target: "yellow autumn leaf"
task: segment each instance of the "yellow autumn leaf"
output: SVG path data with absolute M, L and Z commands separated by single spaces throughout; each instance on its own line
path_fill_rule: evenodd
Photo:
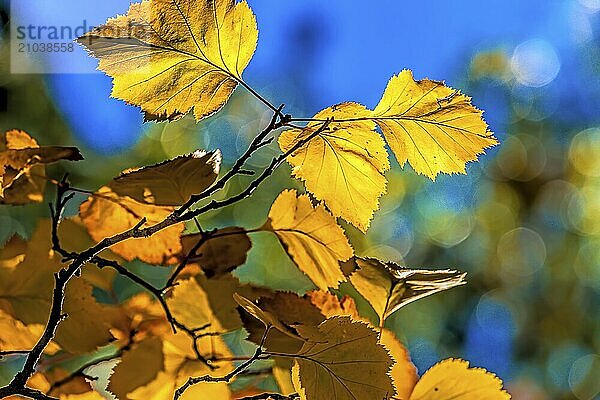
M 340 282 L 346 279 L 340 268 L 339 262 L 348 260 L 353 255 L 353 251 L 341 227 L 336 223 L 335 219 L 325 208 L 323 204 L 313 207 L 308 196 L 304 195 L 297 196 L 296 190 L 285 190 L 280 194 L 271 207 L 267 221 L 262 229 L 274 232 L 287 252 L 295 263 L 314 283 L 318 287 L 325 290 L 329 287 L 338 287 Z
M 417 370 L 411 360 L 409 352 L 397 338 L 393 332 L 387 329 L 381 329 L 379 341 L 388 351 L 394 362 L 392 367 L 390 373 L 396 393 L 396 399 L 408 399 L 413 389 L 418 380 Z
M 378 343 L 378 334 L 365 323 L 353 321 L 348 317 L 330 317 L 319 326 L 319 334 L 315 335 L 312 331 L 307 334 L 308 340 L 296 356 L 292 373 L 293 383 L 302 400 L 319 400 L 323 399 L 340 400 L 381 400 L 391 398 L 395 392 L 388 372 L 393 363 L 384 346 Z
M 174 211 L 173 207 L 151 205 L 138 202 L 127 196 L 121 197 L 113 191 L 108 186 L 104 186 L 80 206 L 79 214 L 91 237 L 96 241 L 100 241 L 106 238 L 125 231 L 137 225 L 144 216 L 146 220 L 144 227 L 160 222 Z M 179 223 L 162 230 L 148 238 L 131 238 L 112 246 L 111 250 L 128 261 L 138 258 L 144 262 L 156 265 L 168 265 L 177 263 L 177 255 L 181 250 L 180 236 L 184 229 L 184 225 Z
M 93 287 L 81 279 L 74 279 L 69 282 L 65 291 L 64 310 L 68 317 L 59 325 L 56 335 L 55 341 L 65 350 L 75 354 L 81 354 L 95 350 L 99 347 L 107 344 L 114 338 L 110 333 L 108 323 L 104 306 L 97 302 L 92 292 Z
M 370 116 L 379 126 L 398 161 L 403 166 L 408 161 L 415 171 L 434 180 L 439 173 L 466 173 L 465 164 L 470 161 L 475 161 L 479 155 L 484 153 L 485 149 L 498 144 L 482 117 L 483 112 L 472 105 L 469 97 L 439 82 L 426 79 L 415 82 L 411 70 L 403 70 L 400 74 L 391 78 L 381 100 Z
M 106 400 L 100 393 L 92 390 L 88 382 L 82 377 L 75 378 L 75 381 L 57 389 L 67 389 L 63 391 L 63 390 L 52 389 L 52 382 L 54 382 L 66 376 L 66 371 L 63 370 L 59 371 L 54 370 L 52 374 L 54 376 L 46 376 L 39 372 L 35 373 L 27 382 L 28 387 L 35 389 L 61 400 Z M 9 395 L 8 400 L 20 400 L 24 397 L 18 396 L 10 397 Z
M 379 199 L 386 191 L 387 181 L 384 174 L 390 167 L 388 156 L 383 139 L 375 130 L 376 124 L 369 119 L 370 111 L 360 104 L 347 102 L 323 110 L 313 117 L 318 120 L 333 119 L 325 130 L 289 156 L 287 160 L 292 167 L 292 174 L 305 182 L 306 189 L 319 200 L 323 200 L 335 217 L 340 216 L 364 232 L 367 230 L 374 213 L 379 207 Z M 293 129 L 282 132 L 279 138 L 279 145 L 282 151 L 286 152 L 299 142 L 314 133 L 323 123 L 313 122 L 303 129 Z M 345 122 L 335 122 L 342 119 Z
M 146 203 L 161 206 L 179 206 L 188 201 L 192 195 L 201 193 L 215 182 L 220 169 L 221 153 L 217 151 L 208 153 L 197 149 L 194 153 L 168 160 L 158 164 L 126 171 L 112 181 L 109 185 L 112 190 L 120 196 L 127 196 L 141 203 Z
M 126 399 L 128 394 L 137 388 L 148 384 L 157 377 L 158 373 L 163 369 L 163 362 L 162 341 L 156 337 L 150 337 L 132 345 L 131 348 L 126 350 L 121 358 L 121 360 L 113 370 L 109 380 L 108 391 L 113 394 L 119 399 Z
M 178 280 L 170 295 L 167 299 L 167 303 L 176 319 L 190 329 L 206 328 L 208 332 L 228 332 L 241 327 L 241 320 L 236 309 L 238 304 L 234 299 L 237 291 L 244 291 L 249 288 L 239 283 L 238 279 L 229 274 L 218 278 L 208 279 L 200 274 L 191 278 Z
M 113 78 L 112 96 L 140 107 L 145 112 L 147 120 L 174 120 L 188 113 L 193 108 L 194 117 L 199 120 L 215 112 L 223 106 L 237 85 L 242 82 L 241 74 L 251 59 L 256 47 L 258 36 L 255 17 L 246 1 L 224 0 L 215 1 L 203 0 L 146 0 L 140 3 L 132 4 L 126 15 L 114 17 L 76 40 L 99 59 L 99 68 Z
M 46 184 L 45 169 L 44 165 L 63 160 L 79 161 L 83 159 L 78 149 L 74 147 L 50 146 L 40 147 L 36 140 L 23 131 L 19 130 L 9 130 L 0 137 L 0 204 L 6 204 L 19 205 L 31 202 L 41 202 L 43 198 L 43 192 Z
M 191 376 L 201 376 L 205 375 L 218 376 L 222 376 L 232 371 L 234 368 L 232 361 L 225 361 L 222 359 L 229 359 L 234 356 L 224 340 L 219 336 L 205 336 L 201 337 L 196 340 L 198 351 L 203 358 L 211 361 L 211 369 L 204 361 L 199 360 L 193 345 L 192 339 L 186 334 L 182 332 L 176 334 L 170 333 L 162 336 L 163 342 L 164 366 L 164 371 L 172 375 L 175 379 L 175 383 L 177 387 L 181 386 Z
M 430 270 L 405 268 L 391 262 L 385 263 L 375 259 L 368 258 L 364 259 L 356 257 L 352 260 L 356 265 L 356 269 L 350 278 L 351 283 L 357 290 L 371 305 L 380 318 L 380 325 L 390 315 L 406 304 L 441 291 L 446 290 L 465 283 L 466 273 L 454 270 Z
M 28 351 L 33 348 L 43 333 L 44 325 L 40 324 L 34 324 L 26 325 L 15 319 L 5 312 L 0 309 L 0 352 L 9 351 Z M 43 353 L 51 355 L 61 349 L 52 341 Z
M 427 371 L 417 383 L 408 400 L 435 400 L 444 399 L 467 400 L 508 400 L 512 398 L 503 388 L 503 384 L 501 380 L 493 374 L 481 368 L 469 368 L 469 362 L 457 359 L 447 359 L 435 365 Z
M 202 243 L 200 247 L 188 257 L 188 263 L 197 263 L 208 278 L 217 278 L 225 275 L 246 262 L 248 252 L 251 248 L 252 244 L 250 239 L 245 230 L 239 227 L 226 227 L 210 233 L 210 237 Z M 181 258 L 183 259 L 188 256 L 193 249 L 202 240 L 202 234 L 194 234 L 181 236 L 182 246 Z

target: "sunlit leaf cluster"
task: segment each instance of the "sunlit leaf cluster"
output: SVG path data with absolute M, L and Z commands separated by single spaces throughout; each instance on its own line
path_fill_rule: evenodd
M 145 0 L 78 39 L 99 62 L 99 68 L 113 78 L 113 96 L 141 108 L 148 121 L 172 121 L 192 112 L 198 121 L 220 110 L 237 86 L 243 86 L 274 113 L 271 121 L 253 140 L 245 153 L 228 169 L 223 166 L 220 150 L 195 150 L 151 166 L 134 166 L 97 188 L 81 189 L 65 178 L 47 179 L 43 165 L 61 160 L 80 160 L 79 150 L 68 147 L 41 147 L 23 131 L 7 131 L 0 154 L 0 200 L 12 205 L 42 200 L 47 180 L 57 189 L 49 219 L 42 220 L 29 241 L 14 235 L 5 245 L 0 261 L 0 355 L 26 358 L 23 366 L 0 395 L 69 399 L 112 397 L 126 399 L 220 398 L 275 399 L 509 399 L 499 378 L 462 360 L 447 359 L 418 377 L 407 350 L 392 331 L 385 328 L 386 319 L 403 306 L 430 295 L 465 284 L 465 273 L 452 269 L 413 269 L 383 260 L 356 256 L 342 219 L 365 233 L 388 187 L 386 172 L 391 169 L 387 146 L 402 167 L 408 162 L 416 172 L 434 180 L 439 173 L 465 173 L 465 166 L 497 142 L 469 97 L 434 80 L 415 80 L 408 69 L 391 78 L 379 104 L 372 111 L 352 101 L 332 106 L 309 118 L 295 118 L 268 102 L 241 78 L 254 52 L 259 37 L 255 17 L 245 0 Z M 314 292 L 293 293 L 241 282 L 234 272 L 254 255 L 249 250 L 267 234 L 276 239 L 293 264 L 314 283 Z M 307 193 L 284 188 L 270 207 L 267 217 L 257 226 L 221 226 L 213 229 L 207 214 L 249 198 L 285 160 L 292 166 L 292 175 L 302 180 Z M 268 165 L 257 170 L 247 168 L 248 159 L 277 139 L 281 151 Z M 215 197 L 236 176 L 247 177 L 247 186 L 235 195 Z M 139 292 L 122 298 L 117 284 L 121 278 L 137 284 Z M 150 275 L 166 272 L 166 279 L 153 279 L 130 267 L 137 261 L 150 267 Z M 355 307 L 357 299 L 369 304 L 378 320 L 372 321 Z M 85 195 L 76 215 L 64 216 L 75 195 Z M 356 298 L 340 295 L 341 284 L 356 290 Z M 275 391 L 269 394 L 264 388 L 264 379 L 270 379 Z M 245 353 L 230 340 L 236 334 Z M 99 385 L 100 368 L 109 383 Z

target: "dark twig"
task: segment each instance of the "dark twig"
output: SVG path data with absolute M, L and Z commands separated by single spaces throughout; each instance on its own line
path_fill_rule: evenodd
M 250 157 L 259 149 L 271 143 L 272 139 L 265 139 L 269 134 L 285 124 L 285 117 L 282 117 L 281 111 L 285 105 L 282 104 L 276 109 L 272 118 L 266 128 L 254 138 L 246 151 L 235 163 L 229 171 L 209 188 L 202 193 L 193 196 L 175 212 L 179 215 L 190 208 L 195 203 L 212 195 L 217 191 L 223 188 L 229 180 L 238 174 L 248 175 L 243 167 Z
M 178 400 L 189 387 L 198 384 L 202 382 L 230 382 L 234 377 L 243 372 L 255 361 L 262 355 L 262 350 L 259 346 L 251 358 L 241 364 L 229 373 L 221 377 L 215 377 L 208 375 L 203 376 L 199 377 L 189 377 L 185 384 L 180 387 L 175 391 L 174 400 Z

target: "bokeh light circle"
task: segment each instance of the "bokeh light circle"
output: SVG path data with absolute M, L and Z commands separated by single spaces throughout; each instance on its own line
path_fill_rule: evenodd
M 531 229 L 523 227 L 519 227 L 505 233 L 499 240 L 497 248 L 497 254 L 499 259 L 503 274 L 512 276 L 523 277 L 530 276 L 538 270 L 542 268 L 546 259 L 546 246 L 541 236 L 535 231 Z
M 592 177 L 600 177 L 600 128 L 591 128 L 580 132 L 572 138 L 569 150 L 569 161 L 576 171 L 585 176 Z
M 543 39 L 532 39 L 519 44 L 514 51 L 511 60 L 511 66 L 514 74 L 518 82 L 523 85 L 531 87 L 541 87 L 547 85 L 555 79 L 559 72 L 561 65 L 559 58 L 553 46 Z
M 572 365 L 569 374 L 569 387 L 578 400 L 589 400 L 598 399 L 597 395 L 600 394 L 600 381 L 598 378 L 598 371 L 600 371 L 600 355 L 594 354 L 588 354 L 576 360 Z

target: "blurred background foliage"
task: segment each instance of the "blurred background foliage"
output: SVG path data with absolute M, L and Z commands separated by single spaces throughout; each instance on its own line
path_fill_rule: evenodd
M 388 174 L 389 190 L 367 236 L 347 227 L 357 254 L 399 262 L 411 267 L 453 267 L 467 271 L 469 284 L 407 306 L 388 321 L 408 347 L 421 373 L 443 357 L 463 357 L 498 374 L 507 384 L 515 399 L 600 399 L 600 95 L 600 0 L 518 1 L 422 1 L 416 2 L 308 1 L 289 3 L 249 0 L 259 20 L 260 36 L 258 51 L 246 73 L 247 81 L 274 103 L 286 103 L 286 110 L 296 116 L 310 116 L 326 106 L 345 100 L 355 100 L 374 107 L 389 77 L 403 68 L 413 68 L 416 77 L 440 79 L 472 96 L 502 144 L 470 166 L 466 176 L 441 176 L 435 183 L 397 166 Z M 110 80 L 102 74 L 74 75 L 22 75 L 9 73 L 8 42 L 8 3 L 3 10 L 4 39 L 0 43 L 0 129 L 17 128 L 26 130 L 44 144 L 79 145 L 87 160 L 68 169 L 75 185 L 93 190 L 126 168 L 151 163 L 199 149 L 222 149 L 226 166 L 231 164 L 270 117 L 270 113 L 240 88 L 222 111 L 197 125 L 190 116 L 171 124 L 143 124 L 137 110 L 109 97 Z M 310 281 L 294 268 L 274 239 L 257 233 L 248 263 L 235 272 L 241 279 L 282 289 L 299 291 L 311 288 Z M 289 168 L 286 164 L 251 198 L 208 216 L 202 221 L 208 227 L 236 225 L 252 228 L 263 224 L 272 201 L 283 188 L 302 186 L 289 178 Z M 30 235 L 39 217 L 48 215 L 46 204 L 0 209 L 0 243 L 13 234 Z M 98 12 L 90 2 L 88 19 L 97 22 L 127 9 L 127 1 L 115 1 Z M 259 169 L 278 151 L 273 147 L 252 158 L 251 164 Z M 16 7 L 21 14 L 63 12 L 50 2 L 47 10 L 29 10 L 25 3 Z M 232 181 L 220 196 L 236 192 L 249 177 Z M 125 298 L 138 290 L 122 280 L 117 283 Z M 135 261 L 130 267 L 148 275 L 158 271 Z M 61 166 L 52 168 L 57 177 Z

